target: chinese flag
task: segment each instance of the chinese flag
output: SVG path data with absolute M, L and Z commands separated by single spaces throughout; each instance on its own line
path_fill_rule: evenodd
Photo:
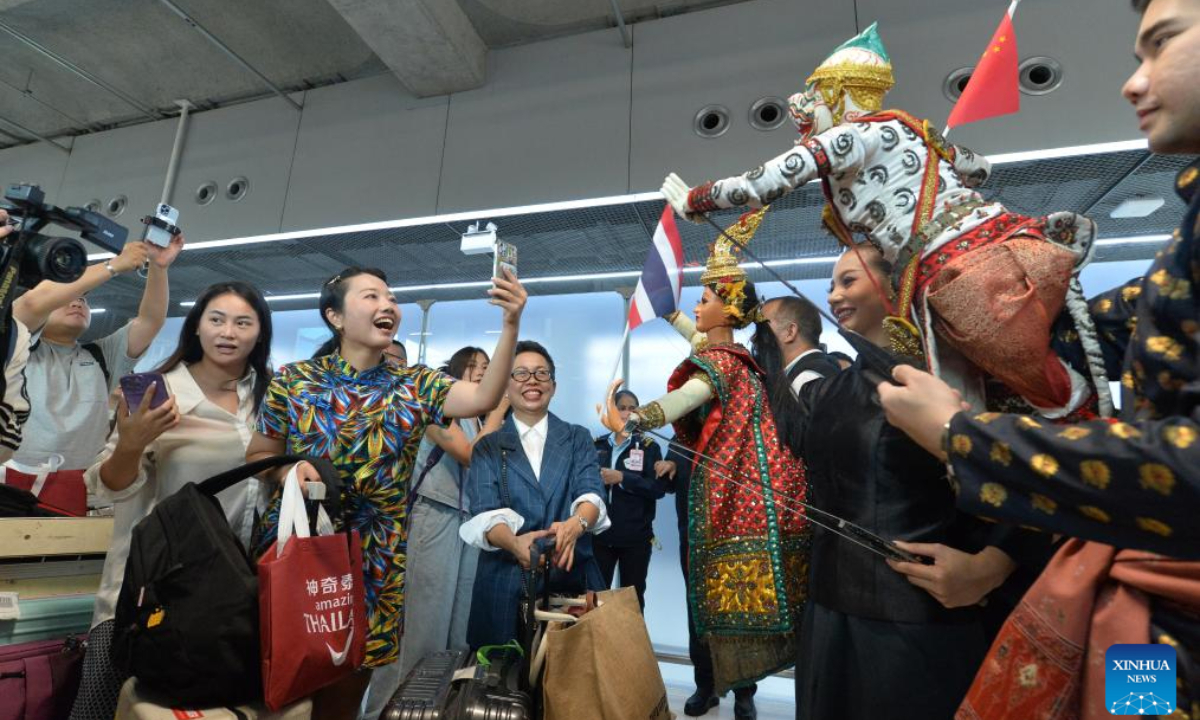
M 1011 18 L 1018 2 L 1013 2 L 1004 17 L 970 78 L 966 87 L 952 111 L 947 123 L 947 129 L 972 122 L 1018 112 L 1020 108 L 1017 44 Z

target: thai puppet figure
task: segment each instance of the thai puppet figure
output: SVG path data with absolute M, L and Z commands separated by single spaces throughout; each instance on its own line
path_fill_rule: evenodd
M 629 421 L 648 431 L 673 423 L 676 441 L 699 453 L 694 461 L 688 501 L 687 594 L 698 634 L 705 639 L 713 659 L 716 693 L 753 682 L 793 664 L 807 590 L 808 561 L 811 541 L 808 522 L 798 502 L 807 498 L 803 466 L 780 441 L 780 427 L 769 400 L 772 379 L 783 380 L 778 367 L 770 378 L 747 349 L 733 340 L 733 330 L 764 322 L 754 287 L 738 264 L 736 249 L 725 237 L 717 241 L 701 280 L 706 289 L 697 309 L 695 326 L 678 311 L 667 319 L 692 343 L 693 353 L 672 372 L 666 395 L 635 410 Z M 765 209 L 746 215 L 727 231 L 740 243 L 748 240 L 757 228 Z M 616 433 L 624 428 L 610 394 L 604 424 Z
M 884 96 L 894 83 L 891 63 L 874 24 L 836 49 L 808 79 L 806 89 L 788 99 L 791 116 L 802 136 L 791 149 L 745 174 L 690 187 L 673 173 L 664 181 L 663 194 L 681 216 L 691 219 L 718 208 L 765 206 L 809 181 L 820 178 L 827 199 L 822 223 L 848 248 L 863 234 L 894 268 L 891 278 L 897 298 L 886 324 L 894 352 L 923 358 L 932 371 L 946 379 L 976 406 L 1038 412 L 1053 420 L 1090 406 L 1111 415 L 1111 401 L 1098 341 L 1076 276 L 1090 258 L 1095 230 L 1093 222 L 1070 212 L 1032 219 L 1009 212 L 1001 203 L 985 201 L 974 189 L 986 181 L 991 166 L 984 157 L 947 142 L 930 123 L 898 110 L 882 110 Z M 1061 360 L 1051 348 L 1051 327 L 1066 306 L 1087 356 L 1087 367 L 1078 372 Z

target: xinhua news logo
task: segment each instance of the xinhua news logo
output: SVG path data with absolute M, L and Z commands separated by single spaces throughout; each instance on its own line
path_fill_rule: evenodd
M 1175 709 L 1177 660 L 1175 648 L 1169 645 L 1155 644 L 1114 644 L 1106 652 L 1105 694 L 1107 710 L 1114 715 L 1168 715 Z

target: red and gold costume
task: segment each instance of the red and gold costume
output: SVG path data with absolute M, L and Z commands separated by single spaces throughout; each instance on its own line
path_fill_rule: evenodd
M 809 78 L 807 90 L 790 99 L 791 113 L 802 136 L 791 149 L 742 175 L 699 184 L 682 194 L 678 177 L 668 177 L 663 192 L 682 215 L 689 217 L 723 207 L 762 207 L 812 180 L 820 179 L 827 201 L 823 217 L 826 228 L 848 247 L 863 235 L 895 269 L 891 279 L 899 297 L 886 322 L 895 352 L 925 358 L 931 370 L 955 386 L 977 407 L 987 405 L 986 382 L 994 377 L 1026 400 L 1029 409 L 1057 419 L 1083 407 L 1095 394 L 1103 411 L 1112 412 L 1100 349 L 1075 273 L 1091 258 L 1094 223 L 1070 212 L 1035 219 L 1014 214 L 998 203 L 985 201 L 974 189 L 986 181 L 991 164 L 970 150 L 949 144 L 931 124 L 899 110 L 883 110 L 883 97 L 893 84 L 890 60 L 873 26 L 838 48 Z M 1066 308 L 1088 352 L 1086 376 L 1065 365 L 1050 347 L 1051 326 Z
M 811 541 L 808 522 L 797 502 L 804 502 L 808 490 L 802 465 L 780 442 L 765 383 L 764 374 L 745 347 L 735 343 L 712 344 L 677 312 L 671 319 L 677 330 L 692 341 L 695 351 L 672 373 L 665 396 L 635 411 L 639 426 L 650 430 L 673 422 L 677 440 L 698 453 L 689 485 L 687 588 L 697 634 L 704 638 L 712 655 L 716 693 L 753 682 L 793 664 L 807 590 L 808 562 Z M 718 240 L 701 283 L 715 290 L 733 327 L 743 327 L 762 317 L 757 306 L 748 309 L 746 277 L 728 240 Z M 764 211 L 748 214 L 727 231 L 741 243 L 750 240 Z

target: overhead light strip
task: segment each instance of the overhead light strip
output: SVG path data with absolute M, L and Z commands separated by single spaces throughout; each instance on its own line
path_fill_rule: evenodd
M 340 234 L 375 231 L 486 219 L 497 219 L 531 214 L 663 200 L 661 193 L 654 191 L 641 193 L 462 212 L 320 228 L 190 243 L 185 246 L 185 250 L 196 250 L 244 246 Z M 1147 148 L 1147 140 L 1133 140 L 1000 154 L 987 156 L 994 165 L 1035 160 L 1045 160 L 1076 156 L 1115 153 Z M 115 257 L 111 252 L 88 254 L 88 260 L 101 260 Z
M 641 275 L 641 271 L 616 271 L 612 272 L 523 278 L 521 283 L 528 285 L 620 279 L 632 279 Z M 406 293 L 435 290 L 447 290 L 491 287 L 491 281 L 472 281 L 447 283 L 400 286 L 390 287 L 391 292 Z M 1167 242 L 1173 237 L 1169 234 L 1107 238 L 1097 240 L 1095 245 L 1104 247 Z M 774 268 L 796 266 L 830 264 L 835 263 L 839 256 L 820 256 L 814 257 L 764 261 L 763 265 Z M 267 302 L 278 302 L 319 299 L 320 292 L 302 292 L 266 296 Z M 705 266 L 684 267 L 682 273 L 690 275 L 704 272 Z M 758 268 L 758 263 L 744 262 L 738 265 L 744 269 L 753 270 Z M 181 307 L 190 307 L 194 305 L 193 301 L 180 302 Z

